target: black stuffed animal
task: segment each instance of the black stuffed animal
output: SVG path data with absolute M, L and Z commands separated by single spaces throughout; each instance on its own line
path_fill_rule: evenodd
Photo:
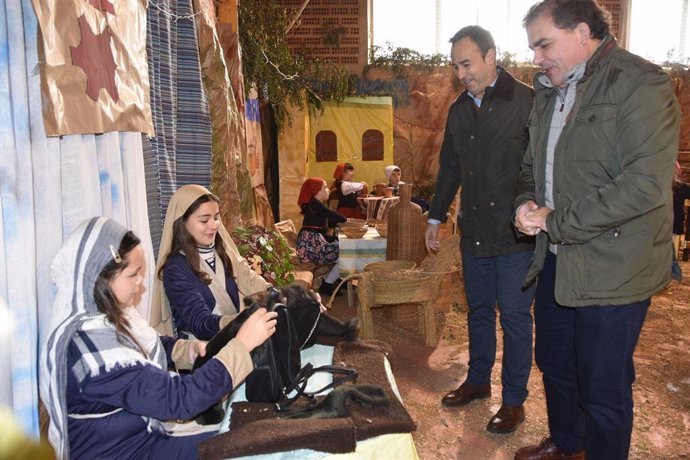
M 252 313 L 262 306 L 270 310 L 279 305 L 287 307 L 286 311 L 290 317 L 299 349 L 294 351 L 291 361 L 297 360 L 297 364 L 289 362 L 283 364 L 288 367 L 280 369 L 284 375 L 283 380 L 289 381 L 290 376 L 299 370 L 299 350 L 310 347 L 315 343 L 317 336 L 334 337 L 349 341 L 356 340 L 359 321 L 356 317 L 344 322 L 320 310 L 321 306 L 315 294 L 301 285 L 294 283 L 279 290 L 271 288 L 264 292 L 257 293 L 244 298 L 246 309 L 239 313 L 235 318 L 208 341 L 205 356 L 196 358 L 193 369 L 197 369 L 218 353 L 231 339 L 235 337 L 240 327 Z M 204 425 L 220 423 L 224 415 L 221 401 L 196 417 L 197 423 Z M 251 353 L 262 353 L 261 347 Z

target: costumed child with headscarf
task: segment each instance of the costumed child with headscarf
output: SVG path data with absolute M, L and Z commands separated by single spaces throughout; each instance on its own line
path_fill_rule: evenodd
M 393 196 L 399 196 L 399 184 L 405 184 L 405 182 L 401 180 L 401 170 L 398 166 L 394 165 L 389 165 L 384 168 L 386 178 L 388 181 L 388 186 L 393 189 Z M 430 203 L 426 200 L 420 197 L 416 196 L 412 196 L 411 199 L 412 202 L 420 206 L 423 213 L 428 211 L 430 207 Z
M 388 181 L 388 187 L 392 188 L 392 192 L 394 196 L 399 196 L 399 185 L 405 183 L 400 180 L 401 176 L 401 172 L 400 168 L 395 165 L 390 165 L 385 167 L 384 171 L 385 171 L 386 180 Z
M 260 309 L 245 322 L 236 336 L 216 355 L 192 374 L 181 376 L 168 368 L 191 369 L 196 355 L 205 353 L 205 345 L 198 342 L 159 336 L 133 306 L 139 295 L 145 269 L 144 251 L 138 237 L 109 218 L 92 218 L 81 225 L 70 235 L 54 259 L 51 269 L 57 292 L 41 352 L 40 396 L 50 416 L 49 438 L 58 459 L 81 458 L 109 458 L 115 456 L 152 459 L 197 458 L 197 444 L 216 433 L 210 432 L 186 436 L 173 437 L 166 432 L 163 421 L 190 419 L 211 406 L 243 381 L 253 368 L 249 353 L 274 333 L 276 325 L 275 313 Z
M 233 319 L 244 306 L 240 299 L 252 294 L 265 291 L 270 285 L 261 276 L 254 272 L 240 253 L 220 219 L 219 199 L 200 185 L 185 185 L 175 192 L 168 206 L 158 255 L 157 274 L 154 284 L 150 323 L 163 335 L 173 335 L 173 325 L 180 336 L 184 338 L 195 337 L 207 341 Z
M 328 229 L 347 220 L 345 216 L 328 208 L 324 203 L 328 199 L 329 191 L 326 181 L 321 178 L 308 178 L 301 186 L 298 202 L 301 212 L 304 216 L 302 227 L 298 235 L 296 244 L 298 257 L 302 263 L 311 263 L 334 266 L 324 279 L 319 288 L 319 294 L 332 295 L 338 281 L 339 273 L 338 261 L 339 253 L 339 247 L 337 239 L 328 234 Z
M 368 193 L 368 185 L 364 182 L 353 182 L 352 179 L 354 175 L 354 166 L 350 163 L 339 163 L 333 175 L 335 180 L 330 189 L 337 195 L 338 201 L 337 211 L 341 214 L 348 218 L 366 219 L 366 218 L 357 199 L 360 195 L 366 197 Z

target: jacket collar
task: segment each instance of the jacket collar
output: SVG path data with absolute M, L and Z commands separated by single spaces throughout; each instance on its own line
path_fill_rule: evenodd
M 485 91 L 484 98 L 501 99 L 508 101 L 512 99 L 514 92 L 515 80 L 510 73 L 501 66 L 497 66 L 498 75 L 494 86 L 487 87 Z M 458 103 L 465 101 L 471 101 L 471 97 L 466 88 L 460 95 L 456 101 Z
M 591 58 L 587 62 L 584 75 L 582 80 L 586 80 L 596 71 L 599 66 L 600 62 L 605 60 L 610 55 L 612 51 L 618 47 L 616 38 L 613 35 L 609 34 L 603 40 Z

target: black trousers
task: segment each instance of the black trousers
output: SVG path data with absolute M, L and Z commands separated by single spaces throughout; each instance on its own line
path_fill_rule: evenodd
M 690 184 L 682 182 L 675 182 L 673 188 L 673 234 L 678 235 L 684 234 L 686 240 L 690 240 L 690 212 L 686 217 L 684 203 L 686 199 L 690 199 Z

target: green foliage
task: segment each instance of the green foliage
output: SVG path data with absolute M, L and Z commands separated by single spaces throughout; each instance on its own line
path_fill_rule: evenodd
M 260 100 L 269 102 L 273 107 L 277 125 L 279 130 L 287 119 L 289 102 L 301 108 L 307 102 L 312 109 L 323 110 L 323 99 L 341 100 L 348 95 L 350 77 L 347 72 L 332 63 L 320 61 L 310 58 L 308 53 L 293 54 L 288 46 L 286 39 L 287 29 L 290 23 L 290 17 L 287 11 L 276 2 L 271 0 L 241 0 L 238 5 L 239 23 L 239 33 L 242 52 L 244 80 L 247 92 L 253 83 L 259 88 Z M 324 40 L 335 40 L 338 45 L 343 31 L 337 28 L 333 29 L 324 24 Z M 326 82 L 319 88 L 327 88 L 326 92 L 320 92 L 314 89 L 312 81 Z
M 672 50 L 667 53 L 667 59 L 659 65 L 672 77 L 687 77 L 690 61 L 688 58 L 678 61 L 672 59 L 674 52 Z
M 364 72 L 366 77 L 368 69 L 374 67 L 380 67 L 389 68 L 397 77 L 404 77 L 410 67 L 431 69 L 444 65 L 448 65 L 448 57 L 442 54 L 424 54 L 408 48 L 400 47 L 393 47 L 391 43 L 387 43 L 385 47 L 375 46 L 371 47 L 369 55 L 369 64 Z
M 329 20 L 324 21 L 322 30 L 324 42 L 324 44 L 338 48 L 340 47 L 341 39 L 342 36 L 346 35 L 347 31 L 346 27 L 338 27 L 336 23 L 331 19 L 327 19 Z
M 243 227 L 237 227 L 232 237 L 240 253 L 254 270 L 270 283 L 279 287 L 288 285 L 295 281 L 294 274 L 295 267 L 290 260 L 291 250 L 284 238 L 274 231 L 255 225 Z
M 512 68 L 516 68 L 520 65 L 516 59 L 515 53 L 511 53 L 506 51 L 497 50 L 497 56 L 496 63 L 504 68 L 508 69 Z

